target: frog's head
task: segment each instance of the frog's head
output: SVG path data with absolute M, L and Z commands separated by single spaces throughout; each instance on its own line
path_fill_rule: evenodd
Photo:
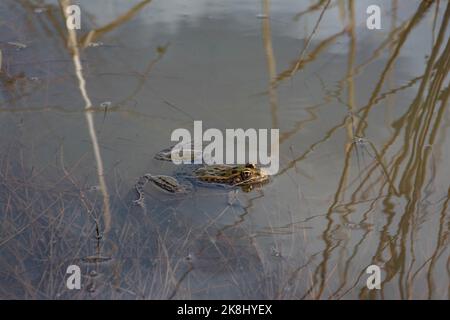
M 269 179 L 268 175 L 259 168 L 254 164 L 248 163 L 248 164 L 237 166 L 233 168 L 233 171 L 235 176 L 234 181 L 234 185 L 241 186 L 245 192 L 244 187 L 247 187 L 251 185 L 266 183 Z

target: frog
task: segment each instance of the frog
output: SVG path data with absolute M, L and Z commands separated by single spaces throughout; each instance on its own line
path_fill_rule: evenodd
M 210 164 L 204 163 L 196 164 L 191 162 L 179 164 L 179 167 L 173 176 L 163 175 L 156 175 L 149 173 L 144 174 L 135 185 L 139 198 L 133 202 L 139 204 L 143 204 L 143 187 L 148 183 L 150 183 L 162 192 L 175 195 L 187 194 L 193 191 L 193 186 L 214 187 L 219 187 L 233 189 L 239 189 L 245 192 L 250 192 L 257 186 L 261 186 L 269 181 L 269 175 L 261 168 L 255 164 L 249 163 L 232 165 L 228 164 Z M 172 161 L 172 146 L 162 150 L 155 155 L 154 159 L 162 161 Z M 184 158 L 190 160 L 194 160 L 199 154 L 198 149 L 190 148 Z

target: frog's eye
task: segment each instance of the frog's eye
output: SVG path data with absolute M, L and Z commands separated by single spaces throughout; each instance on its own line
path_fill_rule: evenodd
M 250 170 L 243 170 L 241 173 L 242 178 L 245 180 L 251 177 L 251 173 L 252 174 Z

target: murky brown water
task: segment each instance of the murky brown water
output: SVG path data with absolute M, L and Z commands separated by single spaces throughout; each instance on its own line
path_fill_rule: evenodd
M 142 298 L 411 299 L 448 299 L 450 294 L 450 269 L 449 248 L 450 146 L 449 133 L 450 5 L 448 1 L 264 1 L 162 1 L 80 0 L 83 28 L 75 34 L 67 31 L 58 1 L 6 0 L 0 2 L 1 95 L 0 107 L 0 298 L 89 298 L 138 299 Z M 170 133 L 176 128 L 192 128 L 193 120 L 202 120 L 205 128 L 280 128 L 280 172 L 262 189 L 234 194 L 220 189 L 199 188 L 187 197 L 164 196 L 150 186 L 146 187 L 145 209 L 131 205 L 136 196 L 133 186 L 143 173 L 171 174 L 174 166 L 154 160 L 152 155 L 171 144 Z M 366 7 L 376 3 L 382 8 L 382 30 L 366 29 Z M 81 267 L 82 291 L 66 289 L 66 268 L 73 263 Z M 381 290 L 368 290 L 366 268 L 374 264 L 381 268 Z M 74 69 L 78 60 L 84 70 L 77 74 Z M 73 41 L 78 41 L 79 49 L 73 50 Z

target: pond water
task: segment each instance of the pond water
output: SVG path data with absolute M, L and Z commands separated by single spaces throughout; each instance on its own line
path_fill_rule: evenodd
M 0 298 L 51 299 L 61 298 L 154 299 L 228 298 L 238 299 L 449 299 L 450 278 L 449 238 L 450 224 L 450 143 L 449 134 L 450 4 L 446 1 L 360 1 L 220 0 L 71 1 L 81 7 L 81 30 L 67 31 L 63 10 L 66 1 L 34 0 L 5 0 L 0 2 L 0 81 Z M 194 120 L 202 120 L 204 128 L 280 129 L 280 169 L 268 184 L 248 192 L 199 186 L 186 196 L 166 195 L 147 184 L 144 207 L 137 206 L 135 184 L 144 173 L 171 175 L 176 169 L 174 164 L 154 160 L 155 153 L 171 145 L 170 136 L 175 128 L 193 129 Z M 373 3 L 381 8 L 381 30 L 368 30 L 366 8 Z M 81 290 L 68 290 L 66 268 L 73 263 L 81 268 Z M 368 290 L 366 268 L 376 264 L 381 269 L 381 290 Z

